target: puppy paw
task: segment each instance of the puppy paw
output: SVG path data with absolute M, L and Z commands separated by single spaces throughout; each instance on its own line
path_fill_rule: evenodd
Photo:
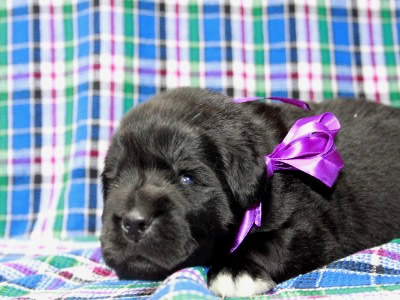
M 262 278 L 256 278 L 252 277 L 249 273 L 245 271 L 241 272 L 234 276 L 229 269 L 223 269 L 216 274 L 213 274 L 209 282 L 209 289 L 216 295 L 222 297 L 249 297 L 267 292 L 276 286 L 275 282 L 269 277 L 271 276 L 265 274 Z

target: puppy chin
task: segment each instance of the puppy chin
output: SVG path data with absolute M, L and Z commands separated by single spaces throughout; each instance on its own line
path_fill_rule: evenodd
M 164 237 L 151 237 L 142 240 L 136 243 L 127 239 L 122 235 L 116 236 L 114 241 L 111 240 L 103 233 L 100 239 L 101 241 L 103 258 L 108 266 L 115 270 L 117 276 L 121 279 L 152 280 L 162 280 L 175 271 L 186 266 L 188 262 L 194 254 L 198 252 L 198 243 L 188 234 L 183 240 L 181 232 L 181 240 L 175 240 L 171 241 Z

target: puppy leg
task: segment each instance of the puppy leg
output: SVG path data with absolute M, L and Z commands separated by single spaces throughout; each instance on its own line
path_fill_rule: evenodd
M 274 276 L 283 272 L 285 256 L 286 251 L 281 249 L 287 249 L 281 244 L 285 242 L 278 235 L 267 233 L 256 233 L 246 238 L 241 245 L 222 262 L 213 266 L 208 273 L 208 284 L 211 291 L 218 296 L 227 297 L 248 297 L 265 293 L 275 287 Z

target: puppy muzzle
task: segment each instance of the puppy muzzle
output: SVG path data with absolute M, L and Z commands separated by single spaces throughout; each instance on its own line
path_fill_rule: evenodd
M 133 242 L 139 242 L 146 234 L 149 231 L 154 218 L 151 216 L 145 214 L 136 209 L 134 209 L 122 217 L 121 224 L 122 230 L 126 239 Z

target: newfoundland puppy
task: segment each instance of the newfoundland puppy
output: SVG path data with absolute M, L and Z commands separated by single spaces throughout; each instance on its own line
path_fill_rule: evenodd
M 106 157 L 102 179 L 104 198 L 103 226 L 101 236 L 102 252 L 106 263 L 123 279 L 160 280 L 182 268 L 199 265 L 210 266 L 207 283 L 214 293 L 221 296 L 249 296 L 266 292 L 283 280 L 305 273 L 360 250 L 384 243 L 400 235 L 400 110 L 364 101 L 337 100 L 311 105 L 312 111 L 305 111 L 289 104 L 235 103 L 229 97 L 202 89 L 188 88 L 177 88 L 158 95 L 128 112 L 113 138 Z M 332 111 L 341 123 L 341 130 L 334 141 L 345 165 L 336 182 L 331 188 L 308 174 L 295 170 L 283 170 L 267 178 L 264 156 L 270 153 L 284 138 L 297 119 Z M 236 250 L 230 253 L 246 210 L 260 202 L 262 206 L 261 227 L 254 226 Z

